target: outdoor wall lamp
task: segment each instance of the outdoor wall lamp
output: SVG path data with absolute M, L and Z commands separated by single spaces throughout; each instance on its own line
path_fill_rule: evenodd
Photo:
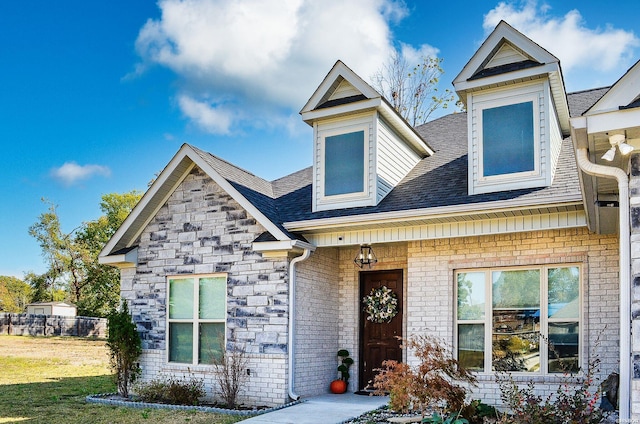
M 366 264 L 370 269 L 373 264 L 377 263 L 377 258 L 374 253 L 370 245 L 361 245 L 359 251 L 354 260 L 354 262 L 358 267 L 363 268 Z
M 610 161 L 614 159 L 617 146 L 620 151 L 622 155 L 626 155 L 632 152 L 634 148 L 628 144 L 625 143 L 625 134 L 613 134 L 609 136 L 609 140 L 611 147 L 602 157 L 603 160 Z

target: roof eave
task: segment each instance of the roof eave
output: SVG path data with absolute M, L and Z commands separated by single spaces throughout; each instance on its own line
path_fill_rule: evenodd
M 551 207 L 582 206 L 582 197 L 580 193 L 570 195 L 550 196 L 545 198 L 529 199 L 517 199 L 506 202 L 502 201 L 456 205 L 439 207 L 356 215 L 286 222 L 282 225 L 289 231 L 299 233 L 330 230 L 335 227 L 352 227 L 366 225 L 375 225 L 380 224 L 391 225 L 395 223 L 401 223 L 406 224 L 417 220 L 459 217 L 471 217 L 482 214 L 493 213 L 500 213 L 551 208 Z

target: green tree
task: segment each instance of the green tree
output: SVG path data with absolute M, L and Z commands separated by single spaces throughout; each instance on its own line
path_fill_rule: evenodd
M 115 372 L 116 381 L 119 394 L 124 397 L 129 397 L 129 385 L 134 382 L 140 372 L 140 370 L 137 360 L 142 353 L 141 340 L 134 324 L 131 319 L 126 301 L 123 301 L 119 310 L 113 310 L 108 316 L 108 331 L 107 346 L 110 350 L 110 355 L 111 365 Z
M 29 228 L 30 235 L 37 239 L 41 247 L 43 256 L 48 265 L 48 270 L 42 275 L 31 275 L 30 282 L 39 301 L 54 297 L 55 289 L 59 286 L 63 286 L 67 294 L 65 299 L 76 304 L 80 315 L 97 316 L 106 316 L 110 310 L 118 306 L 119 298 L 119 275 L 116 269 L 98 264 L 98 256 L 100 251 L 131 211 L 141 196 L 137 190 L 122 194 L 112 193 L 103 196 L 100 205 L 103 215 L 94 221 L 83 223 L 68 233 L 62 231 L 55 204 L 50 203 L 47 211 L 40 215 L 38 221 Z
M 442 58 L 427 56 L 421 58 L 421 62 L 415 65 L 409 63 L 401 52 L 395 50 L 387 62 L 372 77 L 372 86 L 389 101 L 396 111 L 414 127 L 426 123 L 432 113 L 441 108 L 446 109 L 450 103 L 455 101 L 455 94 L 447 88 L 442 92 L 437 89 L 440 77 L 444 72 L 441 66 Z
M 31 288 L 31 302 L 38 302 L 61 301 L 66 299 L 67 295 L 62 285 L 54 283 L 54 279 L 46 272 L 42 274 L 38 274 L 30 272 L 25 275 L 25 281 Z
M 493 308 L 531 308 L 535 309 L 540 307 L 540 271 L 536 269 L 531 270 L 523 270 L 503 271 L 493 283 Z
M 84 264 L 85 277 L 88 283 L 84 290 L 84 295 L 78 305 L 79 310 L 91 311 L 92 315 L 99 316 L 105 316 L 111 310 L 117 307 L 119 303 L 120 282 L 118 269 L 98 263 L 98 257 L 101 250 L 125 219 L 141 197 L 141 193 L 137 191 L 132 191 L 124 194 L 113 193 L 102 196 L 100 207 L 103 215 L 96 220 L 86 223 L 77 234 L 77 240 L 87 249 L 88 259 Z
M 23 281 L 15 277 L 9 276 L 0 276 L 0 311 L 19 313 L 25 311 L 25 307 L 31 300 L 31 287 Z

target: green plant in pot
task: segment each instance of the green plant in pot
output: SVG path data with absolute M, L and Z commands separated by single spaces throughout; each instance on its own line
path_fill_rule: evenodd
M 346 349 L 342 349 L 338 351 L 337 355 L 340 359 L 340 363 L 337 369 L 340 375 L 339 378 L 331 382 L 330 389 L 332 393 L 337 394 L 341 394 L 346 392 L 350 375 L 349 370 L 350 366 L 354 363 L 353 359 L 349 357 L 349 353 Z

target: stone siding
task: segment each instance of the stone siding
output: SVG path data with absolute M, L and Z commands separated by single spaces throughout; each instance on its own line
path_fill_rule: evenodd
M 246 386 L 252 391 L 243 394 L 242 402 L 270 406 L 282 404 L 287 400 L 286 380 L 286 360 L 288 332 L 288 259 L 264 259 L 261 254 L 252 250 L 252 241 L 266 230 L 234 200 L 201 170 L 196 167 L 177 188 L 141 233 L 138 244 L 138 268 L 122 269 L 122 298 L 129 300 L 131 312 L 142 338 L 144 351 L 142 363 L 145 379 L 158 375 L 177 375 L 190 372 L 194 376 L 212 382 L 212 367 L 175 364 L 168 364 L 166 351 L 167 307 L 167 276 L 193 274 L 227 273 L 227 347 L 235 343 L 244 348 L 251 358 L 250 373 Z

